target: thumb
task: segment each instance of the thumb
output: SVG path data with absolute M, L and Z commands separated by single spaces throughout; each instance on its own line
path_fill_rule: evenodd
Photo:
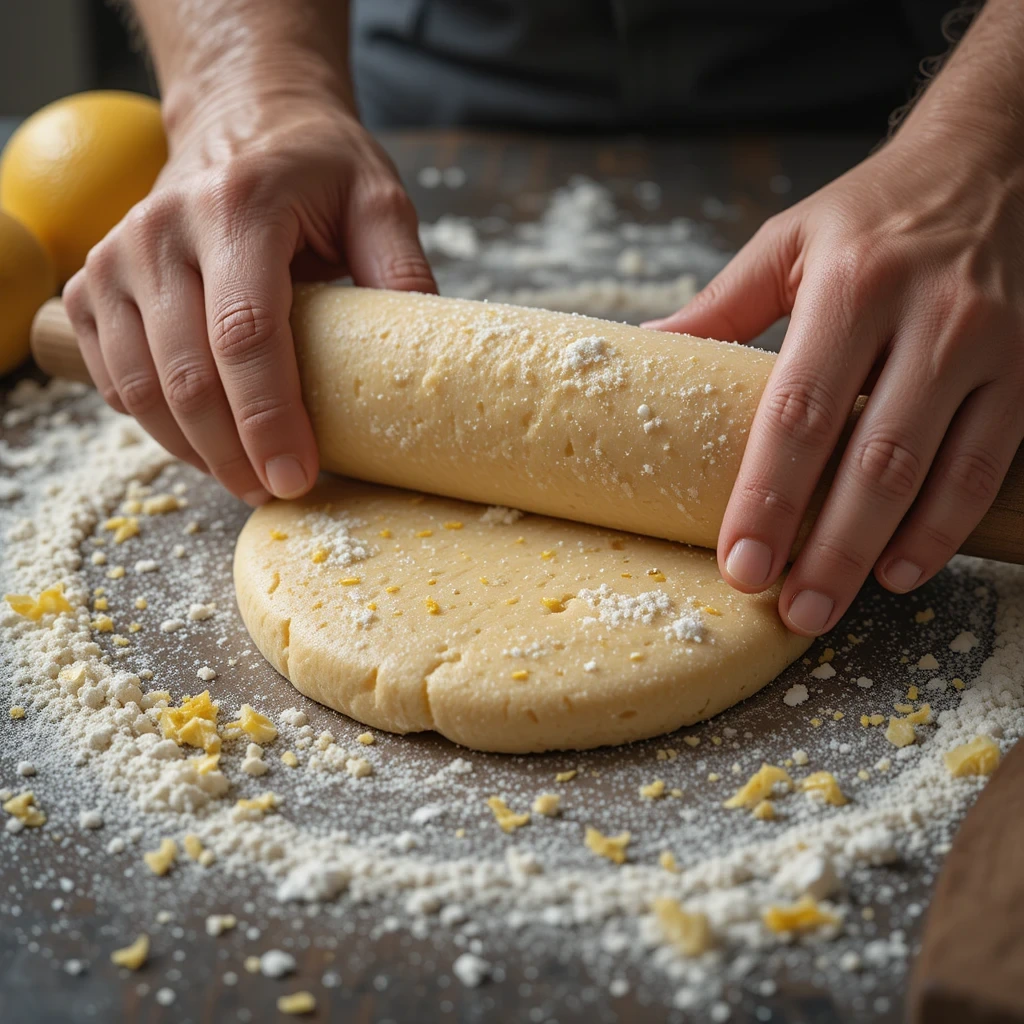
M 419 241 L 417 216 L 411 200 L 398 182 L 389 179 L 369 181 L 353 193 L 344 227 L 345 257 L 355 284 L 368 287 L 436 293 L 437 287 L 430 267 Z
M 798 281 L 795 272 L 799 250 L 798 223 L 795 218 L 787 217 L 782 225 L 775 219 L 768 221 L 726 266 L 682 309 L 668 317 L 643 323 L 641 327 L 747 343 L 791 311 Z

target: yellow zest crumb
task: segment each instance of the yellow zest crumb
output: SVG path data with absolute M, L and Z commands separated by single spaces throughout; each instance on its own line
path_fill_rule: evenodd
M 143 855 L 143 860 L 152 873 L 158 876 L 163 876 L 167 874 L 176 861 L 178 849 L 174 840 L 165 837 L 157 850 L 148 852 Z
M 364 732 L 357 737 L 357 741 L 361 744 L 367 746 L 375 744 L 375 736 L 369 732 Z
M 773 802 L 767 799 L 763 799 L 754 806 L 752 813 L 757 820 L 774 820 L 776 816 Z
M 460 521 L 448 521 L 443 524 L 445 530 L 459 530 L 463 529 L 464 524 Z
M 208 690 L 194 696 L 186 696 L 179 707 L 170 707 L 160 710 L 159 722 L 164 739 L 173 739 L 179 745 L 184 744 L 202 749 L 208 754 L 216 754 L 221 748 L 221 739 L 217 731 L 218 708 L 212 701 Z
M 498 824 L 504 832 L 510 833 L 530 822 L 530 813 L 517 814 L 509 808 L 504 800 L 497 796 L 493 796 L 487 799 L 487 805 L 491 810 Z
M 385 528 L 379 531 L 379 537 L 383 539 L 390 539 L 392 536 L 392 530 Z
M 106 578 L 113 580 L 120 579 L 124 577 L 126 573 L 125 567 L 120 564 L 109 569 L 106 574 Z
M 114 628 L 114 623 L 112 618 L 108 615 L 99 615 L 92 622 L 92 628 L 99 632 L 103 633 L 112 632 Z
M 707 777 L 707 781 L 713 783 L 720 781 L 721 777 L 720 773 L 714 772 L 710 772 Z
M 316 564 L 321 564 L 325 562 L 329 556 L 329 552 L 323 548 L 318 548 L 311 554 L 311 560 Z
M 535 800 L 532 806 L 532 810 L 536 813 L 546 816 L 554 816 L 558 814 L 561 797 L 557 794 L 545 793 L 541 793 Z
M 177 510 L 182 507 L 182 503 L 179 498 L 171 494 L 159 494 L 146 499 L 142 502 L 141 509 L 142 513 L 146 515 L 155 515 L 168 513 Z
M 898 703 L 898 702 L 893 705 L 894 710 L 901 714 L 910 714 L 913 710 L 913 704 Z
M 935 617 L 935 611 L 931 607 L 915 613 L 915 622 L 918 624 L 923 624 L 933 620 Z
M 342 586 L 352 586 L 360 584 L 362 582 L 361 577 L 355 576 L 343 578 L 339 581 Z
M 126 637 L 115 634 L 112 638 L 112 643 L 117 647 L 126 647 L 130 646 L 130 641 Z
M 515 605 L 520 601 L 519 597 L 512 597 L 508 599 L 504 602 L 508 605 Z
M 277 1010 L 283 1014 L 295 1016 L 313 1013 L 316 1009 L 317 1003 L 313 994 L 304 990 L 288 995 L 281 996 L 277 1000 Z
M 135 633 L 141 630 L 142 628 L 141 624 L 137 622 L 131 622 L 128 627 L 129 632 Z
M 528 679 L 529 675 L 529 671 L 520 669 L 522 670 L 514 670 L 510 675 L 513 680 L 522 681 Z
M 253 955 L 245 958 L 243 962 L 244 969 L 251 974 L 259 974 L 261 970 L 261 959 L 257 956 Z
M 441 609 L 438 603 L 432 598 L 428 597 L 425 601 L 425 606 L 428 614 L 435 615 L 441 614 Z
M 704 605 L 703 609 L 706 613 L 711 615 L 720 617 L 723 613 L 715 607 L 708 605 Z
M 541 552 L 540 557 L 544 560 L 551 560 L 556 556 L 556 552 L 553 550 L 546 550 Z
M 629 579 L 632 578 L 632 574 L 628 572 L 623 572 L 620 574 L 621 578 Z
M 870 715 L 862 715 L 860 719 L 860 724 L 865 727 L 872 726 L 879 726 L 885 723 L 885 716 L 881 714 L 874 714 Z
M 107 611 L 109 607 L 108 600 L 104 597 L 97 597 L 93 603 L 93 609 L 97 611 Z
M 666 871 L 673 874 L 678 874 L 680 870 L 675 857 L 669 850 L 663 850 L 659 855 L 658 861 L 661 868 Z
M 659 799 L 663 797 L 667 786 L 663 780 L 658 779 L 648 784 L 639 786 L 639 793 L 641 798 L 653 800 Z
M 872 921 L 875 917 L 875 910 L 871 907 L 866 907 L 862 909 L 861 914 L 862 919 L 866 921 Z
M 707 916 L 700 912 L 690 913 L 685 911 L 678 901 L 670 898 L 661 898 L 654 901 L 652 907 L 656 919 L 664 937 L 671 944 L 683 955 L 689 957 L 699 956 L 708 951 L 714 944 L 713 936 Z
M 980 735 L 967 743 L 954 748 L 943 755 L 945 765 L 953 777 L 988 776 L 996 769 L 1000 760 L 1000 751 L 997 743 L 990 736 Z
M 793 780 L 784 769 L 766 763 L 730 798 L 724 802 L 723 806 L 727 809 L 733 809 L 743 807 L 752 807 L 771 796 L 776 785 L 784 785 L 788 791 L 793 789 Z
M 192 762 L 198 775 L 205 775 L 219 768 L 220 752 L 207 754 L 200 757 L 193 758 Z
M 432 578 L 427 580 L 427 585 L 433 586 L 436 585 L 437 581 L 436 579 Z
M 185 854 L 194 861 L 198 861 L 204 851 L 204 847 L 200 838 L 197 835 L 189 833 L 184 838 L 182 844 Z
M 682 798 L 683 794 L 683 790 L 679 788 L 673 788 L 669 790 L 669 795 L 674 798 Z
M 558 773 L 555 776 L 555 781 L 561 783 L 565 783 L 573 780 L 577 776 L 578 772 L 576 769 L 573 769 Z
M 58 614 L 73 611 L 64 594 L 62 584 L 58 584 L 42 591 L 38 598 L 34 599 L 28 595 L 8 594 L 4 598 L 15 613 L 37 622 L 46 614 Z
M 822 719 L 818 717 L 812 717 L 810 720 L 810 725 L 815 728 L 819 728 L 823 723 Z
M 298 766 L 298 759 L 295 753 L 291 751 L 286 751 L 281 756 L 281 760 L 287 767 L 294 768 Z
M 916 740 L 916 733 L 913 724 L 906 719 L 895 717 L 890 717 L 888 726 L 885 733 L 885 738 L 894 746 L 900 748 L 913 744 Z
M 712 742 L 714 746 L 721 746 L 723 742 L 722 738 L 719 736 L 712 736 Z
M 644 660 L 645 656 L 643 652 L 634 651 L 630 653 L 629 657 L 630 661 L 636 662 L 640 662 Z
M 565 601 L 571 598 L 566 597 L 560 598 L 546 597 L 540 599 L 542 605 L 551 613 L 560 613 L 565 611 Z
M 841 721 L 845 716 L 843 712 L 839 711 L 835 711 L 832 716 L 834 721 Z
M 48 817 L 37 805 L 34 793 L 30 791 L 25 791 L 7 800 L 1 807 L 8 814 L 22 822 L 27 827 L 40 827 L 46 823 Z
M 288 539 L 288 534 L 278 529 L 270 529 L 270 535 L 271 539 L 277 541 L 282 541 Z
M 24 706 L 16 705 L 10 708 L 9 715 L 12 720 L 20 720 L 25 718 L 26 712 Z
M 279 804 L 279 799 L 276 793 L 269 791 L 255 798 L 247 799 L 240 799 L 236 801 L 236 808 L 242 811 L 253 812 L 260 814 L 276 809 Z
M 385 587 L 385 593 L 390 594 L 394 594 L 399 592 L 401 587 L 393 585 Z
M 833 806 L 843 806 L 848 802 L 833 774 L 827 771 L 817 771 L 801 780 L 799 784 L 801 789 L 808 794 L 818 794 L 827 803 Z
M 919 692 L 917 685 L 910 685 L 907 693 L 906 697 L 908 701 L 912 701 L 917 700 Z
M 103 530 L 113 531 L 113 540 L 115 544 L 120 544 L 139 534 L 140 530 L 138 519 L 131 516 L 119 516 L 108 519 L 103 525 Z
M 136 610 L 146 610 L 148 606 L 147 600 L 143 597 L 137 597 L 134 602 L 134 606 Z
M 907 721 L 914 725 L 923 725 L 931 723 L 931 709 L 929 704 L 923 702 L 917 710 L 907 715 Z
M 427 538 L 433 535 L 433 529 L 423 529 L 415 533 L 415 536 L 419 538 Z
M 666 580 L 664 573 L 656 569 L 651 569 L 647 571 L 647 576 L 654 582 L 665 582 Z
M 819 664 L 829 663 L 834 659 L 836 651 L 830 647 L 826 647 L 818 659 Z
M 115 950 L 110 954 L 110 960 L 116 966 L 133 971 L 139 970 L 147 961 L 150 949 L 150 941 L 148 935 L 142 933 L 133 943 L 126 947 Z
M 626 851 L 631 839 L 631 834 L 626 830 L 616 836 L 606 836 L 596 829 L 588 826 L 585 833 L 585 846 L 599 856 L 604 857 L 617 865 L 623 864 L 627 858 Z
M 794 904 L 769 906 L 763 911 L 762 918 L 766 926 L 775 933 L 790 932 L 804 932 L 813 930 L 823 925 L 833 925 L 838 923 L 838 917 L 821 909 L 811 895 L 806 895 Z
M 461 839 L 465 838 L 466 832 L 465 828 L 461 828 L 456 829 L 454 834 L 456 838 Z
M 696 736 L 683 736 L 683 742 L 692 748 L 696 748 L 701 742 L 700 738 Z
M 963 690 L 965 687 L 965 683 L 960 677 L 956 677 L 951 680 L 951 685 L 957 690 Z
M 271 743 L 277 738 L 278 730 L 270 719 L 257 711 L 247 704 L 243 704 L 239 710 L 239 720 L 227 724 L 226 728 L 240 730 L 249 736 L 253 742 L 262 746 Z
M 857 777 L 862 781 L 869 781 L 870 777 L 870 773 L 864 769 L 859 769 L 857 772 Z

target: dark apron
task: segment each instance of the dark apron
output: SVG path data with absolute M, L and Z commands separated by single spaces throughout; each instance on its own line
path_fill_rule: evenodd
M 943 15 L 958 4 L 948 0 L 562 0 L 354 0 L 353 65 L 361 111 L 370 127 L 461 125 L 625 131 L 819 128 L 884 130 L 888 113 L 911 95 L 920 60 L 946 50 L 940 27 Z

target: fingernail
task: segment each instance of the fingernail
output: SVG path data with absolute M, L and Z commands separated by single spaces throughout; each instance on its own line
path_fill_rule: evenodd
M 243 496 L 243 500 L 250 506 L 256 508 L 266 503 L 272 496 L 263 488 L 261 487 L 248 492 Z
M 771 568 L 773 559 L 772 552 L 768 545 L 752 538 L 742 538 L 733 545 L 726 560 L 726 570 L 733 579 L 744 586 L 755 587 L 762 585 L 767 581 Z
M 886 583 L 895 590 L 903 592 L 911 590 L 918 582 L 923 574 L 923 570 L 917 565 L 906 559 L 896 559 L 890 563 L 883 573 Z
M 298 459 L 290 455 L 276 457 L 268 461 L 265 468 L 266 474 L 272 493 L 278 497 L 287 499 L 296 497 L 304 493 L 307 488 L 307 479 L 305 471 Z
M 834 608 L 834 601 L 822 593 L 811 590 L 806 590 L 799 593 L 791 603 L 788 616 L 791 623 L 800 630 L 809 633 L 818 634 L 823 631 Z
M 655 330 L 660 329 L 662 325 L 666 322 L 667 318 L 662 318 L 660 319 L 655 319 L 642 322 L 639 326 L 643 329 L 651 329 Z

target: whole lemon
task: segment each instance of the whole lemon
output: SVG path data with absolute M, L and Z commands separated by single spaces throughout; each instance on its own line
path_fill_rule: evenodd
M 89 250 L 149 191 L 167 158 L 167 145 L 158 102 L 142 95 L 115 91 L 94 91 L 66 97 L 39 110 L 18 127 L 0 157 L 0 207 L 19 219 L 36 235 L 53 258 L 59 279 L 64 282 L 81 267 Z
M 42 304 L 53 295 L 56 287 L 56 276 L 52 261 L 47 253 L 28 229 L 8 214 L 0 211 L 0 377 L 14 368 L 27 357 L 29 350 L 29 332 L 34 315 Z

